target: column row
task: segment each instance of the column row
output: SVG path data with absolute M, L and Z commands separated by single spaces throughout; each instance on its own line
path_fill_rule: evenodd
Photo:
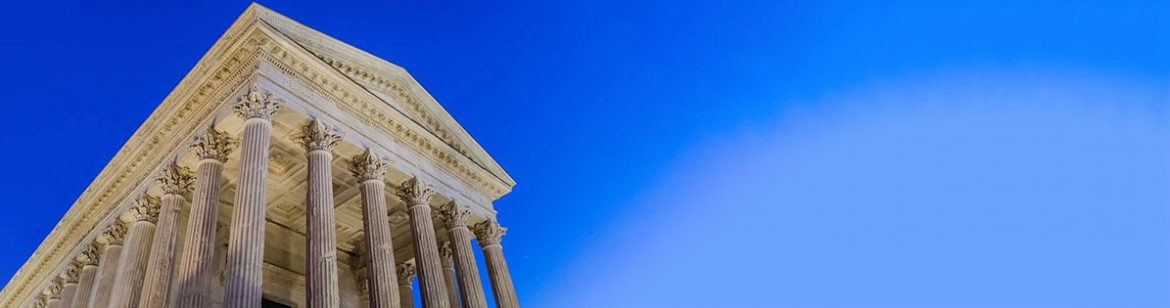
M 226 262 L 224 307 L 259 308 L 262 298 L 267 171 L 273 118 L 281 106 L 271 95 L 254 86 L 234 106 L 235 113 L 245 119 L 241 142 L 211 126 L 193 141 L 191 148 L 200 159 L 195 171 L 173 164 L 163 169 L 157 182 L 162 192 L 161 198 L 143 194 L 123 216 L 80 254 L 42 295 L 45 307 L 166 307 L 169 303 L 188 308 L 212 306 L 211 285 L 219 194 L 225 162 L 239 143 L 240 169 L 230 226 Z M 370 307 L 400 307 L 412 304 L 410 280 L 394 279 L 417 275 L 423 307 L 429 308 L 486 307 L 485 295 L 471 245 L 472 238 L 479 238 L 497 307 L 518 307 L 499 240 L 505 229 L 490 219 L 468 227 L 469 210 L 451 202 L 432 210 L 430 203 L 435 191 L 416 177 L 399 184 L 396 194 L 407 207 L 415 259 L 408 266 L 395 264 L 385 193 L 386 161 L 368 150 L 350 159 L 349 170 L 360 182 L 363 217 L 366 279 Z M 339 307 L 337 249 L 332 172 L 333 148 L 342 139 L 335 129 L 319 121 L 310 119 L 296 139 L 305 148 L 308 167 L 306 206 L 306 264 L 307 298 L 309 307 Z M 186 201 L 185 195 L 193 191 L 182 255 L 175 256 L 180 212 Z M 440 253 L 433 218 L 439 218 L 450 240 Z M 175 300 L 168 300 L 173 280 Z

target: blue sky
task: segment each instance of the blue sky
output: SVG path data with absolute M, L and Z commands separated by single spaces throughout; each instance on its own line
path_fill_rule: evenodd
M 579 1 L 299 3 L 272 0 L 264 5 L 407 68 L 519 182 L 513 193 L 496 202 L 502 223 L 512 228 L 504 243 L 521 302 L 528 307 L 1170 307 L 1170 23 L 1170 3 L 1114 1 L 878 1 L 867 3 L 840 1 Z M 0 160 L 27 162 L 9 166 L 0 184 L 10 214 L 1 217 L 0 277 L 10 277 L 114 153 L 248 2 L 198 4 L 21 2 L 0 13 L 0 44 L 7 74 L 2 75 L 9 118 L 0 140 L 13 149 L 0 152 Z

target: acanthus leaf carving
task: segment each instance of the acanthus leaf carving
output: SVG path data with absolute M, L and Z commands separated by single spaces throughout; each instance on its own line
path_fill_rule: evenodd
M 163 170 L 161 175 L 156 181 L 162 188 L 166 194 L 180 195 L 184 194 L 192 189 L 194 181 L 194 176 L 189 168 L 172 163 L 171 165 Z
M 301 128 L 301 132 L 295 137 L 295 141 L 304 147 L 308 152 L 317 151 L 331 151 L 334 147 L 342 138 L 335 128 L 327 125 L 318 119 L 313 119 Z
M 467 219 L 470 217 L 471 213 L 470 209 L 457 205 L 455 201 L 452 201 L 439 207 L 437 215 L 440 220 L 449 228 L 467 227 Z
M 486 220 L 475 225 L 473 229 L 477 239 L 481 244 L 483 246 L 499 245 L 502 238 L 506 233 L 507 229 L 501 226 L 498 222 L 493 219 L 489 220 Z
M 397 194 L 408 207 L 419 206 L 425 206 L 429 202 L 430 198 L 434 193 L 433 189 L 424 183 L 423 183 L 416 177 L 414 177 L 401 184 Z
M 136 222 L 143 221 L 153 223 L 157 223 L 160 205 L 161 206 L 159 198 L 149 195 L 144 194 L 140 198 L 136 200 L 134 206 L 125 213 L 125 220 L 129 222 Z
M 256 118 L 270 121 L 275 115 L 282 105 L 270 93 L 261 89 L 259 85 L 253 84 L 246 93 L 237 100 L 237 104 L 233 107 L 234 111 L 240 116 L 245 119 L 251 119 Z
M 350 170 L 357 179 L 361 182 L 373 180 L 381 181 L 385 177 L 387 164 L 381 159 L 375 155 L 368 149 L 366 151 L 356 156 L 350 160 Z
M 218 130 L 213 127 L 208 127 L 204 134 L 195 137 L 194 141 L 190 146 L 201 159 L 213 159 L 221 163 L 226 162 L 228 157 L 238 143 L 238 141 L 229 134 Z

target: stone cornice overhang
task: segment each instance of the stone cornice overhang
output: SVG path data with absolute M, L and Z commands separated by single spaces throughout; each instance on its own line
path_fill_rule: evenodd
M 228 29 L 151 114 L 84 191 L 33 254 L 0 292 L 0 307 L 15 307 L 33 298 L 34 293 L 53 278 L 81 243 L 102 223 L 111 220 L 116 209 L 124 205 L 149 182 L 150 175 L 188 141 L 202 125 L 227 103 L 235 90 L 256 77 L 258 61 L 271 61 L 327 89 L 332 101 L 351 114 L 359 115 L 363 122 L 387 134 L 428 158 L 493 201 L 509 191 L 514 183 L 506 174 L 495 174 L 446 142 L 418 122 L 400 120 L 409 116 L 369 91 L 356 91 L 362 87 L 336 70 L 323 71 L 319 66 L 331 66 L 305 49 L 289 48 L 298 45 L 257 18 L 257 12 L 276 14 L 253 3 Z M 482 152 L 476 143 L 475 151 Z

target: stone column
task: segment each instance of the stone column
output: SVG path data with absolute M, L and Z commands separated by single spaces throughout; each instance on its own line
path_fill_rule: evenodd
M 161 186 L 163 193 L 159 217 L 152 243 L 152 249 L 147 264 L 142 293 L 139 302 L 139 307 L 148 308 L 160 308 L 165 307 L 172 277 L 176 239 L 178 232 L 178 223 L 179 213 L 185 200 L 184 196 L 191 188 L 194 179 L 188 168 L 173 164 L 162 171 L 162 176 L 155 181 Z
M 64 281 L 63 288 L 60 294 L 61 301 L 60 306 L 64 308 L 69 308 L 73 307 L 73 300 L 75 299 L 82 263 L 75 261 L 70 261 L 71 263 L 66 269 L 61 277 Z
M 403 308 L 414 308 L 414 302 L 412 292 L 412 288 L 413 280 L 416 275 L 415 265 L 412 263 L 405 263 L 397 265 L 398 290 L 401 306 Z
M 433 191 L 415 177 L 402 184 L 398 193 L 408 209 L 414 242 L 414 250 L 422 303 L 425 308 L 447 308 L 449 303 L 446 299 L 447 295 L 435 236 L 430 207 L 428 203 Z
M 61 308 L 61 294 L 63 291 L 64 279 L 60 277 L 56 277 L 43 293 L 44 296 L 45 294 L 48 298 L 46 308 Z
M 475 232 L 481 246 L 484 255 L 496 305 L 501 308 L 513 308 L 518 307 L 518 302 L 508 268 L 506 264 L 500 243 L 501 238 L 505 234 L 507 229 L 502 227 L 495 220 L 486 220 L 475 225 Z
M 474 253 L 471 244 L 472 234 L 467 225 L 467 219 L 470 215 L 470 210 L 456 206 L 455 201 L 440 207 L 439 216 L 444 223 L 448 232 L 449 242 L 453 252 L 453 259 L 457 275 L 457 280 L 462 298 L 463 308 L 487 308 L 486 299 Z
M 72 303 L 73 307 L 88 307 L 91 301 L 95 283 L 95 277 L 98 271 L 99 257 L 99 247 L 94 243 L 81 252 L 83 253 L 77 259 L 84 264 L 79 277 L 77 290 Z
M 110 307 L 133 308 L 137 307 L 142 290 L 147 260 L 149 256 L 159 209 L 159 198 L 143 194 L 132 209 L 123 215 L 123 221 L 129 221 L 130 225 L 121 254 L 110 300 Z
M 454 263 L 452 255 L 451 243 L 449 241 L 441 245 L 439 251 L 442 263 L 443 273 L 445 284 L 448 294 L 449 305 L 453 308 L 460 308 L 460 301 L 459 294 L 456 282 Z
M 400 297 L 397 290 L 398 284 L 395 278 L 395 261 L 384 188 L 385 163 L 368 150 L 351 160 L 350 170 L 360 182 L 363 209 L 364 245 L 366 253 L 367 288 L 369 296 L 370 307 L 381 308 L 398 307 L 400 303 Z
M 340 303 L 338 274 L 336 253 L 337 249 L 332 176 L 332 150 L 341 137 L 330 127 L 317 120 L 312 120 L 302 128 L 302 131 L 296 140 L 307 150 L 308 171 L 306 205 L 307 232 L 306 263 L 307 273 L 306 278 L 308 307 L 338 307 Z
M 83 308 L 108 308 L 109 304 L 117 269 L 121 255 L 124 235 L 125 237 L 127 230 L 126 225 L 120 221 L 115 221 L 105 233 L 98 237 L 98 242 L 102 247 L 102 254 L 95 279 L 95 285 L 91 297 L 89 306 Z
M 217 225 L 220 190 L 224 165 L 237 142 L 228 134 L 209 126 L 204 134 L 195 138 L 191 148 L 200 159 L 197 167 L 194 188 L 183 249 L 176 278 L 177 308 L 201 308 L 211 306 L 212 282 L 217 234 Z
M 270 93 L 263 92 L 254 84 L 247 94 L 240 98 L 234 108 L 236 113 L 245 119 L 240 161 L 241 165 L 230 228 L 226 270 L 226 288 L 224 302 L 225 308 L 254 308 L 260 306 L 262 297 L 262 273 L 263 269 L 266 203 L 266 186 L 272 119 L 280 107 Z

